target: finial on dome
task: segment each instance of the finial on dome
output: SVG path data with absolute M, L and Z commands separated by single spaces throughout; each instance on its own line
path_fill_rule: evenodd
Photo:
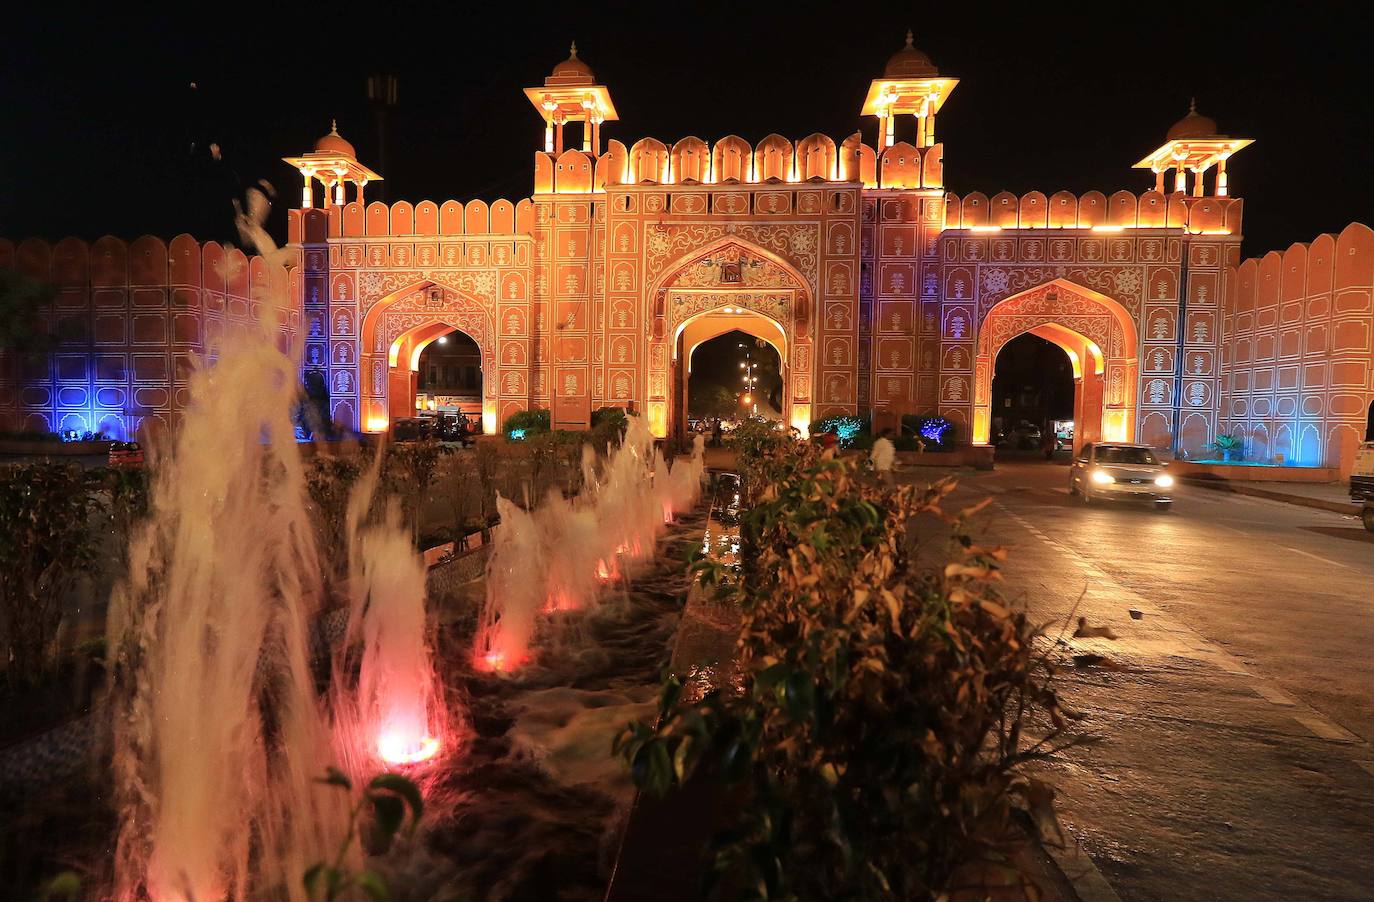
M 1196 112 L 1196 100 L 1195 96 L 1190 98 L 1190 105 L 1189 112 L 1195 114 Z
M 338 135 L 337 124 L 337 119 L 332 117 L 331 122 L 331 135 Z
M 570 48 L 570 59 L 577 59 L 577 48 L 575 40 L 572 40 Z
M 914 35 L 912 29 L 908 28 L 905 40 L 905 48 L 908 49 L 913 48 L 914 44 Z

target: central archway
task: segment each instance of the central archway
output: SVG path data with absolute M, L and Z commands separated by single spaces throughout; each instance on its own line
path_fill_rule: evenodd
M 988 312 L 979 331 L 975 378 L 973 443 L 988 444 L 991 430 L 991 384 L 999 352 L 1010 340 L 1028 332 L 1055 344 L 1066 352 L 1073 367 L 1075 382 L 1075 453 L 1085 442 L 1134 440 L 1136 435 L 1136 386 L 1139 372 L 1137 331 L 1130 315 L 1118 302 L 1065 280 L 1058 279 L 1002 300 Z
M 768 342 L 779 352 L 783 382 L 783 408 L 785 421 L 805 432 L 811 415 L 813 359 L 811 329 L 813 303 L 807 281 L 791 263 L 769 250 L 731 236 L 695 249 L 667 267 L 653 289 L 652 329 L 649 348 L 648 412 L 650 425 L 657 436 L 686 434 L 685 363 L 693 345 L 735 328 Z

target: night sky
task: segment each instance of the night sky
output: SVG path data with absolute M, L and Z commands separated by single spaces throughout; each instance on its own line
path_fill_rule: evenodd
M 1258 140 L 1231 162 L 1233 193 L 1246 198 L 1246 254 L 1255 254 L 1374 217 L 1374 171 L 1364 159 L 1371 145 L 1367 30 L 1353 18 L 1315 6 L 1247 4 L 1225 14 L 1207 7 L 1024 4 L 1005 14 L 986 4 L 812 4 L 788 3 L 565 5 L 560 15 L 523 3 L 361 7 L 352 15 L 340 4 L 308 17 L 276 5 L 178 4 L 178 13 L 127 6 L 118 20 L 98 21 L 63 6 L 25 5 L 48 13 L 9 12 L 0 93 L 0 233 L 11 238 L 190 233 L 220 240 L 232 233 L 224 188 L 199 180 L 188 156 L 192 141 L 218 140 L 242 183 L 266 176 L 294 202 L 298 176 L 277 157 L 307 151 L 334 116 L 365 162 L 379 166 L 364 87 L 370 72 L 393 72 L 401 83 L 386 184 L 389 199 L 518 198 L 532 189 L 532 152 L 541 144 L 541 121 L 520 91 L 541 81 L 574 38 L 622 115 L 604 134 L 627 143 L 647 134 L 669 142 L 692 133 L 711 141 L 734 132 L 754 142 L 773 130 L 795 140 L 819 130 L 839 140 L 861 126 L 860 102 L 909 27 L 943 73 L 962 79 L 938 122 L 951 190 L 1147 190 L 1153 176 L 1131 168 L 1187 110 L 1189 97 L 1227 133 Z M 869 144 L 876 126 L 862 122 Z

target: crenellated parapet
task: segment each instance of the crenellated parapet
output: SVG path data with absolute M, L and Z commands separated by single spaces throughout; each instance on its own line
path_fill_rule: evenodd
M 1240 235 L 1243 204 L 1239 198 L 1217 197 L 1193 197 L 1180 193 L 1164 194 L 1153 191 L 1137 194 L 1124 190 L 1108 195 L 1091 190 L 1078 197 L 1064 190 L 1049 196 L 1035 190 L 1019 197 L 1009 192 L 1001 192 L 990 198 L 979 191 L 961 196 L 952 193 L 947 196 L 945 228 L 978 231 L 994 231 L 1018 229 L 1076 229 L 1108 232 L 1129 229 L 1179 229 L 1189 234 L 1214 235 Z
M 115 437 L 132 437 L 142 429 L 171 427 L 189 400 L 189 377 L 196 357 L 216 348 L 225 334 L 245 334 L 267 304 L 278 308 L 279 337 L 285 348 L 299 331 L 300 313 L 291 302 L 290 277 L 284 268 L 238 250 L 183 234 L 169 241 L 146 235 L 129 243 L 109 235 L 90 243 L 71 237 L 52 243 L 32 238 L 16 244 L 0 238 L 0 264 L 57 288 L 51 308 L 40 312 L 48 330 L 71 336 L 42 360 L 27 361 L 22 369 L 0 364 L 0 422 L 6 429 L 103 431 Z
M 514 202 L 501 199 L 489 204 L 481 200 L 473 200 L 465 204 L 453 199 L 440 204 L 432 201 L 383 203 L 373 202 L 365 207 L 357 202 L 332 206 L 326 209 L 295 209 L 290 211 L 288 239 L 291 244 L 321 243 L 331 238 L 383 238 L 444 237 L 470 235 L 516 236 L 532 234 L 535 208 L 529 198 Z
M 939 189 L 943 187 L 943 144 L 920 149 L 901 141 L 878 154 L 855 133 L 838 144 L 826 135 L 818 133 L 794 142 L 773 133 L 752 146 L 740 136 L 726 136 L 712 145 L 697 137 L 685 137 L 670 146 L 654 138 L 642 138 L 629 147 L 613 139 L 599 157 L 573 148 L 559 154 L 539 152 L 535 156 L 535 194 L 579 194 L 600 192 L 615 186 L 664 185 L 735 185 L 826 182 L 857 183 L 866 188 L 905 189 Z

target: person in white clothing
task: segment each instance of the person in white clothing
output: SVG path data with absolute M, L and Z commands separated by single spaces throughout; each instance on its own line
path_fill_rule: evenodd
M 891 429 L 884 429 L 874 443 L 871 451 L 870 458 L 874 470 L 882 484 L 889 487 L 894 485 L 894 475 L 893 470 L 895 459 L 895 446 L 891 438 Z

